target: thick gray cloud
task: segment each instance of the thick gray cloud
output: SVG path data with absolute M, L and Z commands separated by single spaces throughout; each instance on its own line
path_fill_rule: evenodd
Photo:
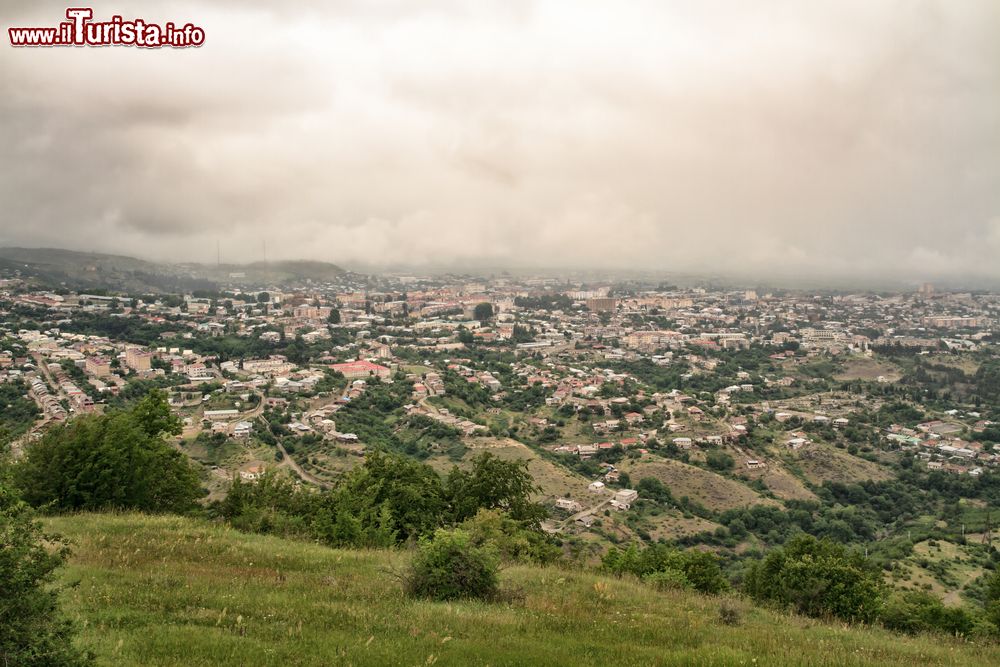
M 269 257 L 303 257 L 344 263 L 629 268 L 797 276 L 893 276 L 906 279 L 970 277 L 1000 281 L 1000 3 L 895 0 L 635 2 L 612 3 L 583 0 L 500 2 L 254 2 L 111 3 L 95 7 L 98 19 L 117 13 L 159 22 L 189 20 L 206 28 L 206 45 L 190 50 L 104 48 L 1 49 L 0 81 L 0 244 L 45 245 L 123 252 L 156 259 L 213 260 L 218 239 L 227 260 L 256 260 L 265 241 Z M 65 3 L 8 1 L 0 11 L 4 26 L 57 24 Z

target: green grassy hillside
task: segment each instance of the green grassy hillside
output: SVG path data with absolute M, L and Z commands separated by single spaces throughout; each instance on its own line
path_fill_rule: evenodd
M 100 655 L 100 665 L 152 666 L 301 665 L 607 665 L 1000 665 L 1000 648 L 974 646 L 943 638 L 906 638 L 878 630 L 852 629 L 774 613 L 731 600 L 741 611 L 739 626 L 722 624 L 719 611 L 722 600 L 689 593 L 661 593 L 635 582 L 546 568 L 516 567 L 503 571 L 504 585 L 524 592 L 505 604 L 420 602 L 404 598 L 396 573 L 406 564 L 406 553 L 343 551 L 237 532 L 221 526 L 186 519 L 125 514 L 68 516 L 46 520 L 47 526 L 73 539 L 74 553 L 63 579 L 79 583 L 64 592 L 66 610 L 83 626 L 82 640 Z

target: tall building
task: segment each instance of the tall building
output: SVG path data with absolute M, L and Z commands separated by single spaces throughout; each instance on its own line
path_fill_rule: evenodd
M 86 358 L 85 367 L 85 371 L 97 377 L 104 377 L 111 374 L 110 362 L 107 358 L 94 356 Z
M 589 311 L 596 312 L 612 312 L 615 310 L 617 303 L 616 299 L 607 297 L 600 297 L 587 299 L 586 304 Z
M 139 348 L 130 348 L 126 351 L 125 362 L 127 366 L 137 371 L 143 371 L 150 370 L 152 357 L 151 353 Z

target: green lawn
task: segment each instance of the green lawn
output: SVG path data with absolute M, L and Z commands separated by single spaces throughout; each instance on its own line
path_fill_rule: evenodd
M 100 665 L 150 666 L 303 665 L 657 665 L 1000 665 L 1000 648 L 978 647 L 943 638 L 905 638 L 877 630 L 852 629 L 764 611 L 737 600 L 730 601 L 742 610 L 738 627 L 719 622 L 720 600 L 687 593 L 659 593 L 641 584 L 583 573 L 525 567 L 510 568 L 502 574 L 506 586 L 522 591 L 520 598 L 505 604 L 420 602 L 404 598 L 395 574 L 406 564 L 406 553 L 343 551 L 241 533 L 220 526 L 186 519 L 125 514 L 68 516 L 46 520 L 47 526 L 72 538 L 75 552 L 63 579 L 79 583 L 64 593 L 66 609 L 83 626 L 82 640 L 100 655 Z

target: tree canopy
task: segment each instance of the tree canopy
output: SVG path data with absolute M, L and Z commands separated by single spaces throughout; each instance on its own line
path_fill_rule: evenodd
M 18 498 L 11 486 L 0 476 L 0 664 L 23 667 L 75 667 L 93 664 L 93 658 L 73 645 L 74 626 L 59 612 L 57 590 L 52 585 L 56 570 L 63 564 L 68 552 L 67 544 L 57 535 L 46 534 L 39 523 L 34 520 L 28 506 Z
M 849 551 L 841 544 L 803 534 L 793 538 L 782 548 L 773 550 L 762 560 L 750 565 L 744 581 L 744 590 L 757 601 L 775 602 L 788 606 L 805 615 L 816 617 L 834 617 L 853 622 L 871 622 L 879 615 L 884 599 L 884 588 L 878 570 L 870 566 L 859 554 Z
M 41 440 L 27 448 L 25 458 L 14 467 L 15 480 L 28 504 L 52 511 L 119 509 L 125 508 L 153 512 L 183 512 L 192 509 L 201 492 L 198 476 L 187 458 L 164 440 L 164 436 L 180 434 L 180 420 L 170 412 L 163 391 L 153 390 L 127 410 L 112 410 L 105 414 L 81 416 L 68 423 L 48 430 Z

